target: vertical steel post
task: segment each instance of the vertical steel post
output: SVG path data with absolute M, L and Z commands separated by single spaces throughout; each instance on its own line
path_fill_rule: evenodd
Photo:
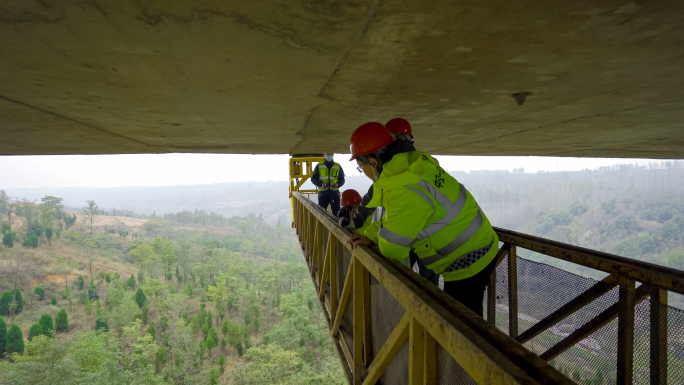
M 413 317 L 411 317 L 409 329 L 409 385 L 423 385 L 423 379 L 425 364 L 425 328 Z M 408 308 L 406 311 L 410 311 Z
M 329 233 L 329 237 L 334 237 L 330 242 L 330 248 L 331 246 L 330 255 L 330 297 L 331 317 L 333 318 L 337 311 L 337 252 L 339 243 L 332 233 Z
M 493 325 L 496 325 L 496 267 L 491 275 L 488 288 L 487 305 L 487 322 Z
M 372 343 L 371 313 L 370 298 L 370 275 L 367 269 L 363 268 L 363 273 L 363 334 L 364 356 L 364 365 L 369 366 L 372 360 L 372 349 L 371 351 Z
M 628 385 L 633 383 L 634 334 L 635 306 L 635 298 L 636 282 L 632 279 L 619 277 L 618 327 L 617 378 L 617 383 Z
M 436 368 L 437 370 L 437 343 L 430 333 L 425 332 L 425 347 L 424 345 L 425 352 L 424 361 L 425 359 L 424 366 L 423 385 L 436 385 L 437 383 Z
M 508 276 L 509 316 L 509 336 L 515 339 L 518 335 L 518 285 L 517 262 L 516 245 L 508 244 Z
M 655 287 L 651 287 L 650 306 L 650 384 L 664 385 L 669 381 L 667 377 L 668 371 L 668 294 L 667 290 L 662 289 Z
M 353 373 L 354 385 L 361 385 L 363 381 L 361 377 L 364 368 L 363 359 L 363 318 L 364 306 L 363 301 L 364 297 L 363 288 L 364 288 L 363 281 L 365 267 L 359 260 L 353 257 L 354 262 L 351 267 L 353 270 L 353 294 L 352 298 L 353 308 Z

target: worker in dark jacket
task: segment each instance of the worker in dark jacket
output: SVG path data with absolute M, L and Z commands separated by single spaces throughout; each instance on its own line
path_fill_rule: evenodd
M 341 219 L 346 219 L 347 221 L 354 217 L 361 203 L 362 199 L 360 195 L 356 190 L 352 189 L 348 189 L 343 192 L 341 196 L 341 208 L 336 216 Z
M 333 160 L 333 154 L 325 154 L 325 161 L 317 163 L 312 175 L 311 180 L 314 185 L 318 187 L 318 204 L 325 209 L 330 205 L 333 214 L 339 213 L 340 208 L 340 195 L 339 188 L 343 186 L 345 182 L 344 172 L 340 165 Z

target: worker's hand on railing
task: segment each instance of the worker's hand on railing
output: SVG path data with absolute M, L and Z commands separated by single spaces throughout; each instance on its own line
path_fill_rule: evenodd
M 370 246 L 374 244 L 374 242 L 369 238 L 365 236 L 356 234 L 354 234 L 350 236 L 349 241 L 348 241 L 352 248 L 352 250 L 357 246 L 363 245 Z

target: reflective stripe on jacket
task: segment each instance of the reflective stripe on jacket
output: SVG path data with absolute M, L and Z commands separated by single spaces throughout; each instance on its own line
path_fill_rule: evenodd
M 424 264 L 438 274 L 443 274 L 445 282 L 466 279 L 478 273 L 494 259 L 498 249 L 498 238 L 487 218 L 466 188 L 442 169 L 434 158 L 420 151 L 395 154 L 390 161 L 384 165 L 379 180 L 373 184 L 374 192 L 368 207 L 384 206 L 385 214 L 381 221 L 370 225 L 364 233 L 379 245 L 381 253 L 389 258 L 403 260 L 409 256 L 409 252 L 412 248 Z
M 329 188 L 318 187 L 318 191 L 325 191 L 330 190 L 337 191 L 339 190 L 339 186 L 336 188 L 332 188 L 332 183 L 338 183 L 338 179 L 340 172 L 341 167 L 336 161 L 330 169 L 325 165 L 325 162 L 319 162 L 318 164 L 319 178 L 322 183 L 327 183 Z

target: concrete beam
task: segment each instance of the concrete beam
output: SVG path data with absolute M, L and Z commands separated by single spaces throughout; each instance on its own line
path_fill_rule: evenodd
M 79 154 L 189 152 L 238 153 L 295 153 L 348 152 L 349 135 L 360 123 L 404 117 L 413 124 L 418 148 L 437 154 L 684 158 L 684 2 L 658 1 L 633 3 L 616 0 L 528 2 L 458 0 L 425 2 L 401 0 L 335 2 L 215 0 L 150 2 L 122 0 L 4 0 L 0 6 L 0 154 Z M 527 93 L 523 105 L 514 96 Z

